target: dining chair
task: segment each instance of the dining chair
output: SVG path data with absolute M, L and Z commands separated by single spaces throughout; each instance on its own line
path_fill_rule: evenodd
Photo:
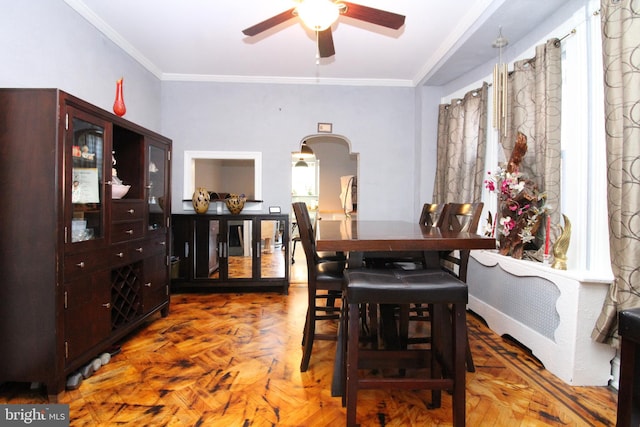
M 372 268 L 399 268 L 412 270 L 421 269 L 440 269 L 439 253 L 435 251 L 402 251 L 400 252 L 369 252 L 364 255 L 365 266 Z M 400 326 L 401 336 L 410 343 L 418 343 L 429 342 L 429 337 L 407 338 L 406 332 L 409 320 L 426 322 L 430 320 L 428 307 L 417 304 L 399 306 L 384 304 L 379 307 L 372 305 L 367 307 L 373 336 L 377 333 L 377 310 L 396 310 L 400 320 Z M 445 204 L 425 203 L 422 208 L 418 224 L 431 227 L 438 226 Z
M 466 324 L 467 285 L 446 272 L 437 273 L 413 271 L 411 275 L 404 275 L 400 269 L 355 268 L 344 271 L 346 286 L 344 294 L 342 327 L 343 333 L 342 349 L 346 349 L 345 362 L 342 367 L 343 401 L 347 414 L 347 426 L 355 426 L 358 391 L 362 389 L 398 388 L 405 389 L 432 389 L 430 408 L 441 407 L 441 390 L 452 391 L 453 426 L 465 426 L 465 355 L 467 333 Z M 429 305 L 431 312 L 431 331 L 432 338 L 430 348 L 407 348 L 387 343 L 382 347 L 363 347 L 360 337 L 360 306 L 387 304 L 407 305 L 415 303 Z
M 438 225 L 441 230 L 460 231 L 476 233 L 482 212 L 483 203 L 447 203 L 438 219 Z M 418 274 L 430 273 L 437 274 L 443 271 L 451 275 L 466 284 L 468 263 L 471 250 L 456 250 L 454 251 L 439 251 L 439 266 L 425 269 Z M 408 336 L 409 326 L 411 321 L 430 321 L 428 310 L 418 304 L 413 304 L 409 307 L 405 306 L 400 307 L 399 333 L 404 343 L 409 344 L 423 343 L 431 341 L 429 336 Z M 471 351 L 467 345 L 466 356 L 467 371 L 474 372 L 475 368 Z M 401 274 L 410 275 L 413 274 L 408 271 Z
M 448 203 L 442 214 L 442 219 L 439 224 L 439 227 L 444 230 L 457 231 L 462 231 L 476 234 L 484 205 L 481 201 L 477 203 Z M 466 283 L 468 262 L 470 254 L 470 250 L 460 250 L 458 251 L 446 251 L 440 252 L 440 264 L 443 269 Z
M 300 369 L 302 373 L 308 369 L 314 341 L 319 340 L 337 340 L 337 333 L 316 333 L 316 323 L 320 321 L 340 319 L 340 307 L 335 304 L 341 299 L 343 284 L 343 272 L 346 265 L 346 261 L 321 261 L 316 250 L 314 230 L 305 202 L 297 202 L 292 204 L 293 210 L 297 221 L 300 237 L 300 241 L 304 249 L 307 267 L 308 289 L 308 305 L 302 339 L 303 353 Z
M 445 206 L 445 204 L 425 203 L 423 206 L 419 220 L 419 224 L 427 226 L 438 226 L 438 221 Z

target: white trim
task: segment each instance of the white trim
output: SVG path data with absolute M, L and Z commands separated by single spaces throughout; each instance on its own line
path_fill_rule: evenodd
M 303 77 L 258 76 L 220 75 L 192 74 L 162 73 L 161 81 L 183 81 L 206 82 L 235 83 L 291 84 L 298 85 L 324 85 L 347 86 L 365 86 L 398 87 L 415 87 L 411 80 L 395 79 L 350 79 Z

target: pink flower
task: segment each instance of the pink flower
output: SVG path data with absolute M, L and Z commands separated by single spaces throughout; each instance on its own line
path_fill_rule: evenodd
M 518 210 L 518 215 L 521 215 L 528 210 L 531 206 L 530 204 L 527 204 Z
M 505 194 L 509 194 L 510 190 L 509 182 L 506 180 L 505 180 L 501 182 L 501 193 Z
M 510 231 L 514 229 L 516 224 L 514 220 L 510 217 L 504 217 L 500 219 L 500 223 L 503 229 L 502 228 L 502 232 L 505 236 L 509 236 Z
M 486 188 L 490 191 L 495 191 L 495 185 L 494 181 L 486 180 L 485 182 Z

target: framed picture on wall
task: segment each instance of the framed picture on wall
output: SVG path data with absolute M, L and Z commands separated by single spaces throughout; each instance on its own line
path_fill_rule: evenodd
M 332 133 L 332 124 L 330 123 L 318 123 L 318 127 L 317 131 L 320 133 Z

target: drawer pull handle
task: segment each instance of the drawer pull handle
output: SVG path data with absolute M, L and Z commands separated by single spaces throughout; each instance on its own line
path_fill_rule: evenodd
M 162 246 L 165 246 L 166 244 L 166 242 L 164 241 L 162 241 L 158 243 Z
M 130 214 L 134 214 L 135 212 L 135 210 L 133 209 L 129 209 L 127 212 Z
M 83 262 L 79 262 L 81 263 L 77 263 L 76 266 L 80 268 L 84 268 L 85 267 L 85 263 Z
M 132 235 L 134 231 L 131 229 L 128 230 L 127 231 L 126 229 L 125 234 Z
M 101 305 L 103 306 L 103 307 L 108 309 L 112 306 L 111 305 L 110 303 L 105 303 Z
M 149 283 L 145 283 L 144 286 L 150 288 L 151 286 L 151 282 L 147 282 Z
M 123 252 L 120 252 L 116 254 L 117 257 L 121 258 L 125 257 L 124 256 Z
M 136 247 L 136 251 L 140 253 L 143 253 L 143 248 L 141 247 L 137 248 Z

